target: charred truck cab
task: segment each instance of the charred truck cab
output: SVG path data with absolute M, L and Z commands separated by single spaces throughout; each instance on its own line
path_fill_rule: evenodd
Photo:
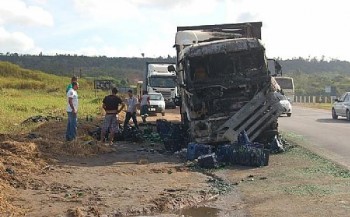
M 274 94 L 278 88 L 267 67 L 267 60 L 265 54 L 265 49 L 261 42 L 261 22 L 250 23 L 182 27 L 177 28 L 175 43 L 177 54 L 177 78 L 181 107 L 182 123 L 188 126 L 190 139 L 195 142 L 202 143 L 218 144 L 226 141 L 234 142 L 241 131 L 245 130 L 252 141 L 267 139 L 277 133 L 277 118 L 283 110 Z

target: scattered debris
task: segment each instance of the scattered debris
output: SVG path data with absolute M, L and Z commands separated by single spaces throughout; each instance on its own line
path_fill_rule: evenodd
M 37 115 L 35 116 L 29 117 L 29 118 L 25 120 L 21 123 L 22 125 L 34 122 L 35 123 L 42 122 L 46 122 L 52 120 L 58 121 L 62 121 L 63 119 L 62 117 L 58 116 L 47 116 Z
M 119 129 L 118 130 L 115 134 L 114 137 L 114 141 L 127 141 L 138 142 L 142 142 L 144 139 L 142 132 L 133 126 L 128 125 L 125 129 L 122 125 L 119 125 Z M 88 135 L 99 141 L 101 140 L 101 132 L 102 130 L 100 126 L 96 125 L 95 129 L 90 130 L 88 131 Z M 109 130 L 108 128 L 106 135 L 104 139 L 107 140 L 108 140 Z
M 271 153 L 280 153 L 285 151 L 285 150 L 282 144 L 283 144 L 281 140 L 280 142 L 280 138 L 276 135 L 271 143 L 269 144 Z
M 189 143 L 187 151 L 187 160 L 201 159 L 202 164 L 198 162 L 199 166 L 205 168 L 210 167 L 206 165 L 208 164 L 202 162 L 212 162 L 211 165 L 215 165 L 214 161 L 217 161 L 221 164 L 238 165 L 259 167 L 268 165 L 270 150 L 264 149 L 264 145 L 259 143 L 251 143 L 245 131 L 242 131 L 238 136 L 237 142 L 233 144 L 226 144 L 219 146 L 214 154 L 210 154 L 213 148 L 209 145 L 198 144 L 194 143 Z M 211 166 L 213 169 L 216 166 Z
M 179 151 L 187 145 L 188 141 L 187 131 L 184 127 L 183 125 L 179 124 L 172 123 L 166 120 L 162 119 L 158 119 L 156 122 L 157 131 L 159 134 L 161 139 L 163 140 L 165 149 L 168 151 L 173 153 Z
M 14 170 L 10 168 L 6 168 L 5 170 L 8 174 L 13 175 L 15 174 L 15 171 Z
M 187 152 L 187 160 L 192 160 L 196 159 L 200 156 L 210 154 L 212 151 L 212 147 L 209 145 L 193 143 L 189 143 L 188 145 Z
M 216 159 L 216 154 L 214 153 L 211 154 L 203 155 L 199 157 L 198 158 L 198 165 L 203 168 L 210 169 L 217 168 L 218 166 L 217 157 Z
M 35 133 L 29 133 L 27 136 L 28 139 L 36 139 L 41 138 L 41 136 Z

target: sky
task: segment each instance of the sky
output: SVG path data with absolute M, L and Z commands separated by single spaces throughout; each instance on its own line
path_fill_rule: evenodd
M 141 57 L 142 52 L 147 57 L 176 56 L 174 46 L 176 26 L 216 24 L 263 21 L 262 40 L 266 49 L 267 56 L 271 58 L 279 57 L 284 59 L 301 57 L 305 58 L 314 57 L 320 58 L 324 56 L 328 59 L 337 59 L 350 61 L 350 2 L 345 0 L 184 0 L 0 0 L 0 53 L 38 54 L 51 55 L 62 54 L 117 57 Z

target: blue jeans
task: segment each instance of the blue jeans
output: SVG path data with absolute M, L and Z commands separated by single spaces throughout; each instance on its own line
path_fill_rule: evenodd
M 68 121 L 67 125 L 66 138 L 67 141 L 70 141 L 76 138 L 77 124 L 77 115 L 75 113 L 71 112 L 67 112 L 68 116 Z

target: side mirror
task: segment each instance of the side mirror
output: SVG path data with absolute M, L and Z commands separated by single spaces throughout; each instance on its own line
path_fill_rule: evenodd
M 169 73 L 170 72 L 174 72 L 175 70 L 175 69 L 174 65 L 168 65 L 167 69 Z

